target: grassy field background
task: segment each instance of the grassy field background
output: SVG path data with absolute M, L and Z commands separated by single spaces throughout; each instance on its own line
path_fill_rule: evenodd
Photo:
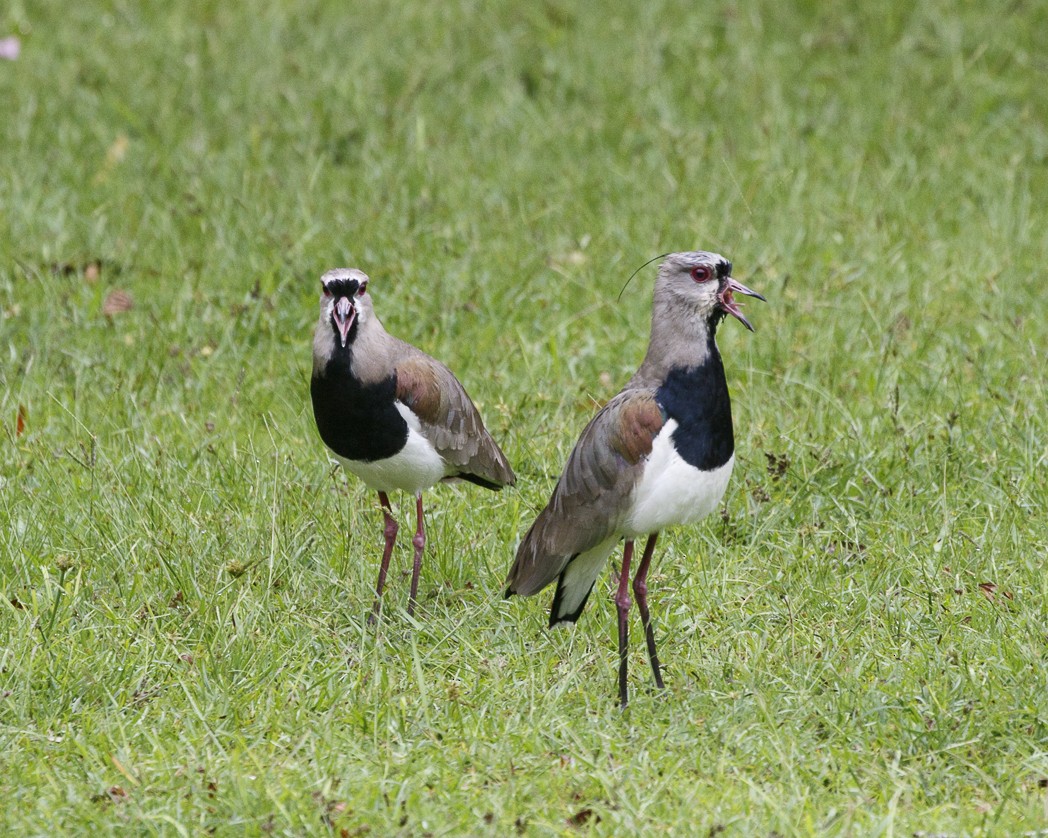
M 1048 260 L 1048 8 L 1045 4 L 665 2 L 584 4 L 312 2 L 254 4 L 13 1 L 0 14 L 0 34 L 21 37 L 21 56 L 0 66 L 0 831 L 9 834 L 372 834 L 1010 835 L 1048 830 L 1048 384 L 1045 265 Z M 499 589 L 519 537 L 546 498 L 582 425 L 634 370 L 646 345 L 653 265 L 616 296 L 631 271 L 656 253 L 702 247 L 731 257 L 739 279 L 769 297 L 747 309 L 757 334 L 728 321 L 719 336 L 734 397 L 738 464 L 721 516 L 663 537 L 651 589 L 668 690 L 653 694 L 635 621 L 630 709 L 617 710 L 614 617 L 606 575 L 574 632 L 544 631 L 549 596 L 502 602 Z M 336 264 L 364 267 L 386 328 L 447 361 L 465 383 L 518 470 L 519 488 L 498 494 L 446 486 L 428 496 L 430 538 L 417 623 L 404 614 L 411 540 L 402 538 L 380 628 L 365 625 L 382 541 L 376 498 L 333 469 L 313 425 L 307 384 L 319 274 Z M 394 499 L 406 525 L 412 504 Z

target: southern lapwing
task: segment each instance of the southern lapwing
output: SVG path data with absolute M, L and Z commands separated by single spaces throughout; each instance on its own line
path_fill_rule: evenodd
M 628 613 L 630 608 L 629 577 L 635 539 L 645 535 L 648 541 L 632 584 L 646 636 L 648 654 L 657 687 L 664 687 L 647 600 L 647 575 L 659 532 L 669 526 L 695 522 L 712 513 L 724 494 L 734 463 L 734 444 L 729 392 L 715 337 L 716 327 L 728 313 L 753 330 L 732 295 L 739 294 L 765 299 L 731 277 L 732 264 L 718 254 L 700 251 L 670 254 L 660 265 L 654 293 L 650 342 L 643 363 L 622 391 L 602 408 L 583 431 L 547 504 L 523 539 L 507 579 L 506 596 L 535 594 L 556 579 L 549 626 L 577 621 L 603 565 L 619 540 L 625 539 L 621 571 L 615 598 L 618 613 L 620 705 L 627 706 L 627 678 Z
M 388 334 L 374 312 L 366 274 L 356 269 L 333 269 L 321 276 L 320 316 L 314 332 L 311 395 L 315 419 L 321 438 L 345 469 L 361 478 L 368 487 L 377 491 L 385 521 L 385 543 L 377 583 L 372 622 L 378 612 L 398 528 L 387 493 L 398 489 L 415 495 L 417 526 L 413 540 L 414 558 L 408 609 L 409 616 L 414 611 L 425 541 L 422 492 L 440 481 L 462 479 L 495 491 L 516 481 L 507 459 L 485 428 L 480 415 L 459 381 L 445 365 L 412 346 Z

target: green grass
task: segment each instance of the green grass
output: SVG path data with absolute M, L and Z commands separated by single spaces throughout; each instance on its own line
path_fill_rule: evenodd
M 0 33 L 22 36 L 22 57 L 0 64 L 0 721 L 0 832 L 15 834 L 462 834 L 999 835 L 1048 830 L 1048 409 L 1044 283 L 1048 249 L 1048 8 L 1044 4 L 848 3 L 452 3 L 71 3 L 14 1 L 0 13 Z M 615 299 L 633 268 L 657 253 L 698 246 L 727 254 L 739 278 L 769 298 L 748 308 L 756 335 L 728 322 L 719 336 L 734 396 L 739 463 L 720 518 L 664 536 L 651 588 L 668 690 L 653 694 L 635 621 L 629 710 L 616 707 L 614 626 L 607 576 L 574 632 L 544 631 L 549 596 L 502 602 L 499 589 L 518 539 L 544 501 L 582 425 L 638 364 L 646 342 L 652 267 Z M 364 267 L 386 327 L 447 361 L 467 385 L 518 471 L 519 487 L 499 494 L 448 486 L 428 494 L 430 538 L 417 623 L 405 615 L 409 538 L 399 546 L 381 627 L 365 625 L 382 540 L 376 498 L 332 468 L 313 427 L 307 381 L 319 273 L 338 264 Z M 107 317 L 102 303 L 114 289 L 130 293 L 134 308 Z

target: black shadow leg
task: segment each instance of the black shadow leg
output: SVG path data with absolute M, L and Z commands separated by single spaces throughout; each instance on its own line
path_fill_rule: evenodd
M 417 514 L 417 529 L 413 538 L 414 552 L 414 558 L 408 608 L 409 617 L 413 615 L 415 606 L 420 575 L 422 559 L 425 543 L 425 534 L 422 495 L 420 491 L 416 498 Z
M 369 624 L 374 624 L 381 607 L 381 599 L 385 584 L 388 568 L 399 527 L 393 516 L 388 496 L 385 492 L 379 491 L 378 495 L 383 512 L 385 523 L 384 533 L 385 539 L 385 545 L 376 586 L 376 597 L 371 614 L 368 619 Z
M 654 630 L 647 602 L 647 595 L 648 591 L 646 579 L 658 535 L 658 533 L 652 533 L 648 539 L 643 556 L 632 585 L 633 591 L 636 597 L 638 606 L 645 632 L 648 655 L 656 684 L 658 688 L 663 689 L 664 685 L 661 675 L 661 669 L 656 648 Z
M 619 653 L 620 660 L 619 667 L 619 689 L 620 705 L 622 709 L 626 708 L 628 701 L 627 670 L 628 648 L 628 614 L 631 604 L 629 593 L 629 573 L 634 544 L 633 540 L 626 540 L 624 548 L 619 584 L 615 597 L 618 615 Z

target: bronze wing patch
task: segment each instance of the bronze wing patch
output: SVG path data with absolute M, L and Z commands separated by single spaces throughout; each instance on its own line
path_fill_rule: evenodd
M 457 470 L 449 476 L 462 476 L 492 488 L 514 484 L 515 477 L 503 453 L 488 433 L 478 412 L 462 385 L 445 365 L 418 351 L 402 359 L 396 365 L 396 397 L 418 416 L 423 432 L 444 459 Z

